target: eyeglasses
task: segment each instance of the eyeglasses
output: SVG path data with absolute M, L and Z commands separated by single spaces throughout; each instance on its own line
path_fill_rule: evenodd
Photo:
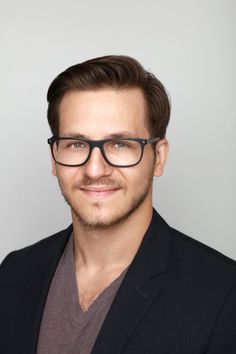
M 54 136 L 48 139 L 48 143 L 51 148 L 52 155 L 56 163 L 64 166 L 75 167 L 85 164 L 90 158 L 93 148 L 98 147 L 100 150 L 105 161 L 109 164 L 116 167 L 129 167 L 137 165 L 142 159 L 144 148 L 147 144 L 152 144 L 162 139 L 158 137 L 156 138 L 145 139 L 137 138 L 121 138 L 98 140 L 86 140 L 78 138 L 58 137 Z

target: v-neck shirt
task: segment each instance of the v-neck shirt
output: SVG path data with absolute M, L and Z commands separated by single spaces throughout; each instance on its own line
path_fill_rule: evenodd
M 107 287 L 103 290 L 90 306 L 87 311 L 83 311 L 79 303 L 78 289 L 75 272 L 75 265 L 73 245 L 73 235 L 71 235 L 63 254 L 59 262 L 50 287 L 45 306 L 40 328 L 37 351 L 37 354 L 53 354 L 57 353 L 64 354 L 90 354 L 105 318 L 128 269 L 128 267 Z

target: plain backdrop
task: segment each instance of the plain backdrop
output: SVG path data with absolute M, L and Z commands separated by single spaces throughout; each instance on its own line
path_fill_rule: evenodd
M 231 257 L 236 259 L 236 224 L 235 220 L 236 174 L 236 68 L 236 4 L 235 0 L 136 0 L 64 1 L 0 0 L 0 43 L 1 47 L 0 84 L 1 139 L 0 208 L 1 222 L 0 261 L 10 251 L 33 243 L 66 227 L 71 221 L 70 212 L 60 193 L 56 179 L 51 174 L 49 150 L 46 140 L 51 134 L 46 121 L 46 93 L 51 80 L 67 67 L 90 58 L 110 54 L 123 54 L 135 57 L 164 83 L 171 97 L 172 111 L 167 137 L 170 143 L 170 152 L 165 174 L 154 181 L 154 205 L 170 225 Z

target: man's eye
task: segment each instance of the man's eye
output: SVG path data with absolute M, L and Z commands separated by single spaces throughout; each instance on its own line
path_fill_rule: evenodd
M 82 142 L 71 142 L 67 144 L 67 148 L 76 149 L 81 149 L 85 148 L 85 144 Z
M 127 143 L 123 142 L 114 142 L 112 145 L 113 148 L 124 149 L 125 148 L 129 148 L 129 145 Z
M 83 143 L 75 143 L 74 142 L 73 147 L 78 148 L 84 148 L 85 146 L 85 144 Z

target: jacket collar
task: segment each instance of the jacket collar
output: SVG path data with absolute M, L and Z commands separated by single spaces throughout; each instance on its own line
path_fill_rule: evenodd
M 141 267 L 146 275 L 149 277 L 159 274 L 165 273 L 167 271 L 169 255 L 170 247 L 170 239 L 169 230 L 170 228 L 163 218 L 161 217 L 155 209 L 153 209 L 152 219 L 148 228 L 144 236 L 143 240 L 137 253 L 133 261 L 132 266 L 135 267 Z

